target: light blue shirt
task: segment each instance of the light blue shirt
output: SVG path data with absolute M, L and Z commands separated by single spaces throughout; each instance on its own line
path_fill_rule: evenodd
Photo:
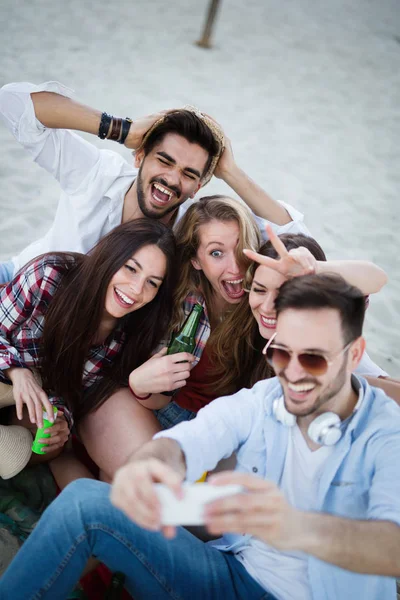
M 365 379 L 359 378 L 363 401 L 348 423 L 341 439 L 336 445 L 321 474 L 313 510 L 359 520 L 387 520 L 400 525 L 400 407 L 381 390 L 370 387 Z M 282 475 L 288 442 L 289 429 L 276 420 L 272 412 L 273 401 L 283 394 L 278 380 L 274 378 L 258 382 L 252 389 L 243 389 L 234 395 L 217 399 L 200 411 L 195 419 L 159 433 L 155 437 L 167 437 L 177 440 L 185 454 L 188 481 L 196 481 L 204 471 L 211 471 L 222 458 L 226 458 L 237 452 L 237 471 L 256 474 L 278 484 Z M 396 599 L 396 586 L 394 578 L 354 573 L 329 564 L 309 555 L 308 562 L 308 574 L 313 600 L 385 600 Z M 220 550 L 238 552 L 248 544 L 249 536 L 228 534 L 212 543 Z

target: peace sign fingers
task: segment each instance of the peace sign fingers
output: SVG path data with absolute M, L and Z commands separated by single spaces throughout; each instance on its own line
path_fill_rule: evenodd
M 284 244 L 269 224 L 266 224 L 266 229 L 268 236 L 269 240 L 276 251 L 280 259 L 287 258 L 289 254 Z
M 308 249 L 304 247 L 293 248 L 289 252 L 280 238 L 276 234 L 268 224 L 266 228 L 270 238 L 270 242 L 280 258 L 274 259 L 249 250 L 243 250 L 247 257 L 263 266 L 268 267 L 278 272 L 287 278 L 289 278 L 316 272 L 317 261 Z
M 277 253 L 279 258 L 275 259 L 267 256 L 262 255 L 251 250 L 245 249 L 243 251 L 247 257 L 263 266 L 265 266 L 277 271 L 286 276 L 290 268 L 291 260 L 288 252 L 285 246 L 273 230 L 271 226 L 267 223 L 266 229 L 271 243 Z
M 254 251 L 247 249 L 242 250 L 247 257 L 247 258 L 253 261 L 258 263 L 263 266 L 266 266 L 272 269 L 280 271 L 280 264 L 279 266 L 280 261 L 267 256 L 262 255 Z

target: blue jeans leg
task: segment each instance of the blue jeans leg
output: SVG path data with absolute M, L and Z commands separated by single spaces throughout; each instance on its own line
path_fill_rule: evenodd
M 181 407 L 172 400 L 171 399 L 170 403 L 161 409 L 155 410 L 153 412 L 157 418 L 163 430 L 164 429 L 168 429 L 180 423 L 181 422 L 190 420 L 196 417 L 196 413 L 188 410 Z
M 69 485 L 45 512 L 41 520 L 0 581 L 0 599 L 11 598 L 15 600 L 61 600 L 65 598 L 79 578 L 90 555 L 96 556 L 113 571 L 123 571 L 126 575 L 126 586 L 136 600 L 153 598 L 183 600 L 221 600 L 246 599 L 250 600 L 273 599 L 248 574 L 242 565 L 231 555 L 223 553 L 200 541 L 183 528 L 179 528 L 175 539 L 167 540 L 160 533 L 147 531 L 137 526 L 120 511 L 111 505 L 109 498 L 110 485 L 100 482 L 81 479 Z
M 13 262 L 9 261 L 11 262 L 0 262 L 0 285 L 3 284 L 7 283 L 13 279 L 14 270 L 14 266 Z

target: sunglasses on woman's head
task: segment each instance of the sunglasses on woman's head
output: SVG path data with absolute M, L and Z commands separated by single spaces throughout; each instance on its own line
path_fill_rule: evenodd
M 320 353 L 306 352 L 297 353 L 293 351 L 272 343 L 276 336 L 276 332 L 274 334 L 263 349 L 263 353 L 266 357 L 267 362 L 273 367 L 275 372 L 279 373 L 287 368 L 293 355 L 295 355 L 303 370 L 312 376 L 320 376 L 325 374 L 330 366 L 338 356 L 347 351 L 350 347 L 354 340 L 349 343 L 342 349 L 332 355 L 328 358 L 324 355 Z

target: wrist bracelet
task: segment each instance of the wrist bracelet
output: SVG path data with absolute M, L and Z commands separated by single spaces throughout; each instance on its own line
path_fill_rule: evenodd
M 135 398 L 139 400 L 147 400 L 153 394 L 151 393 L 143 397 L 137 395 L 133 390 L 129 384 L 128 386 L 130 391 Z
M 128 118 L 123 119 L 122 122 L 122 128 L 121 135 L 119 141 L 120 144 L 124 144 L 130 130 L 131 124 L 133 123 L 132 119 Z
M 105 112 L 103 112 L 101 116 L 101 119 L 99 127 L 98 136 L 101 139 L 105 139 L 107 136 L 109 131 L 112 118 L 113 117 Z
M 120 137 L 121 131 L 122 119 L 119 117 L 114 117 L 113 115 L 112 120 L 112 126 L 110 135 L 108 137 L 109 140 L 114 141 L 118 141 Z

